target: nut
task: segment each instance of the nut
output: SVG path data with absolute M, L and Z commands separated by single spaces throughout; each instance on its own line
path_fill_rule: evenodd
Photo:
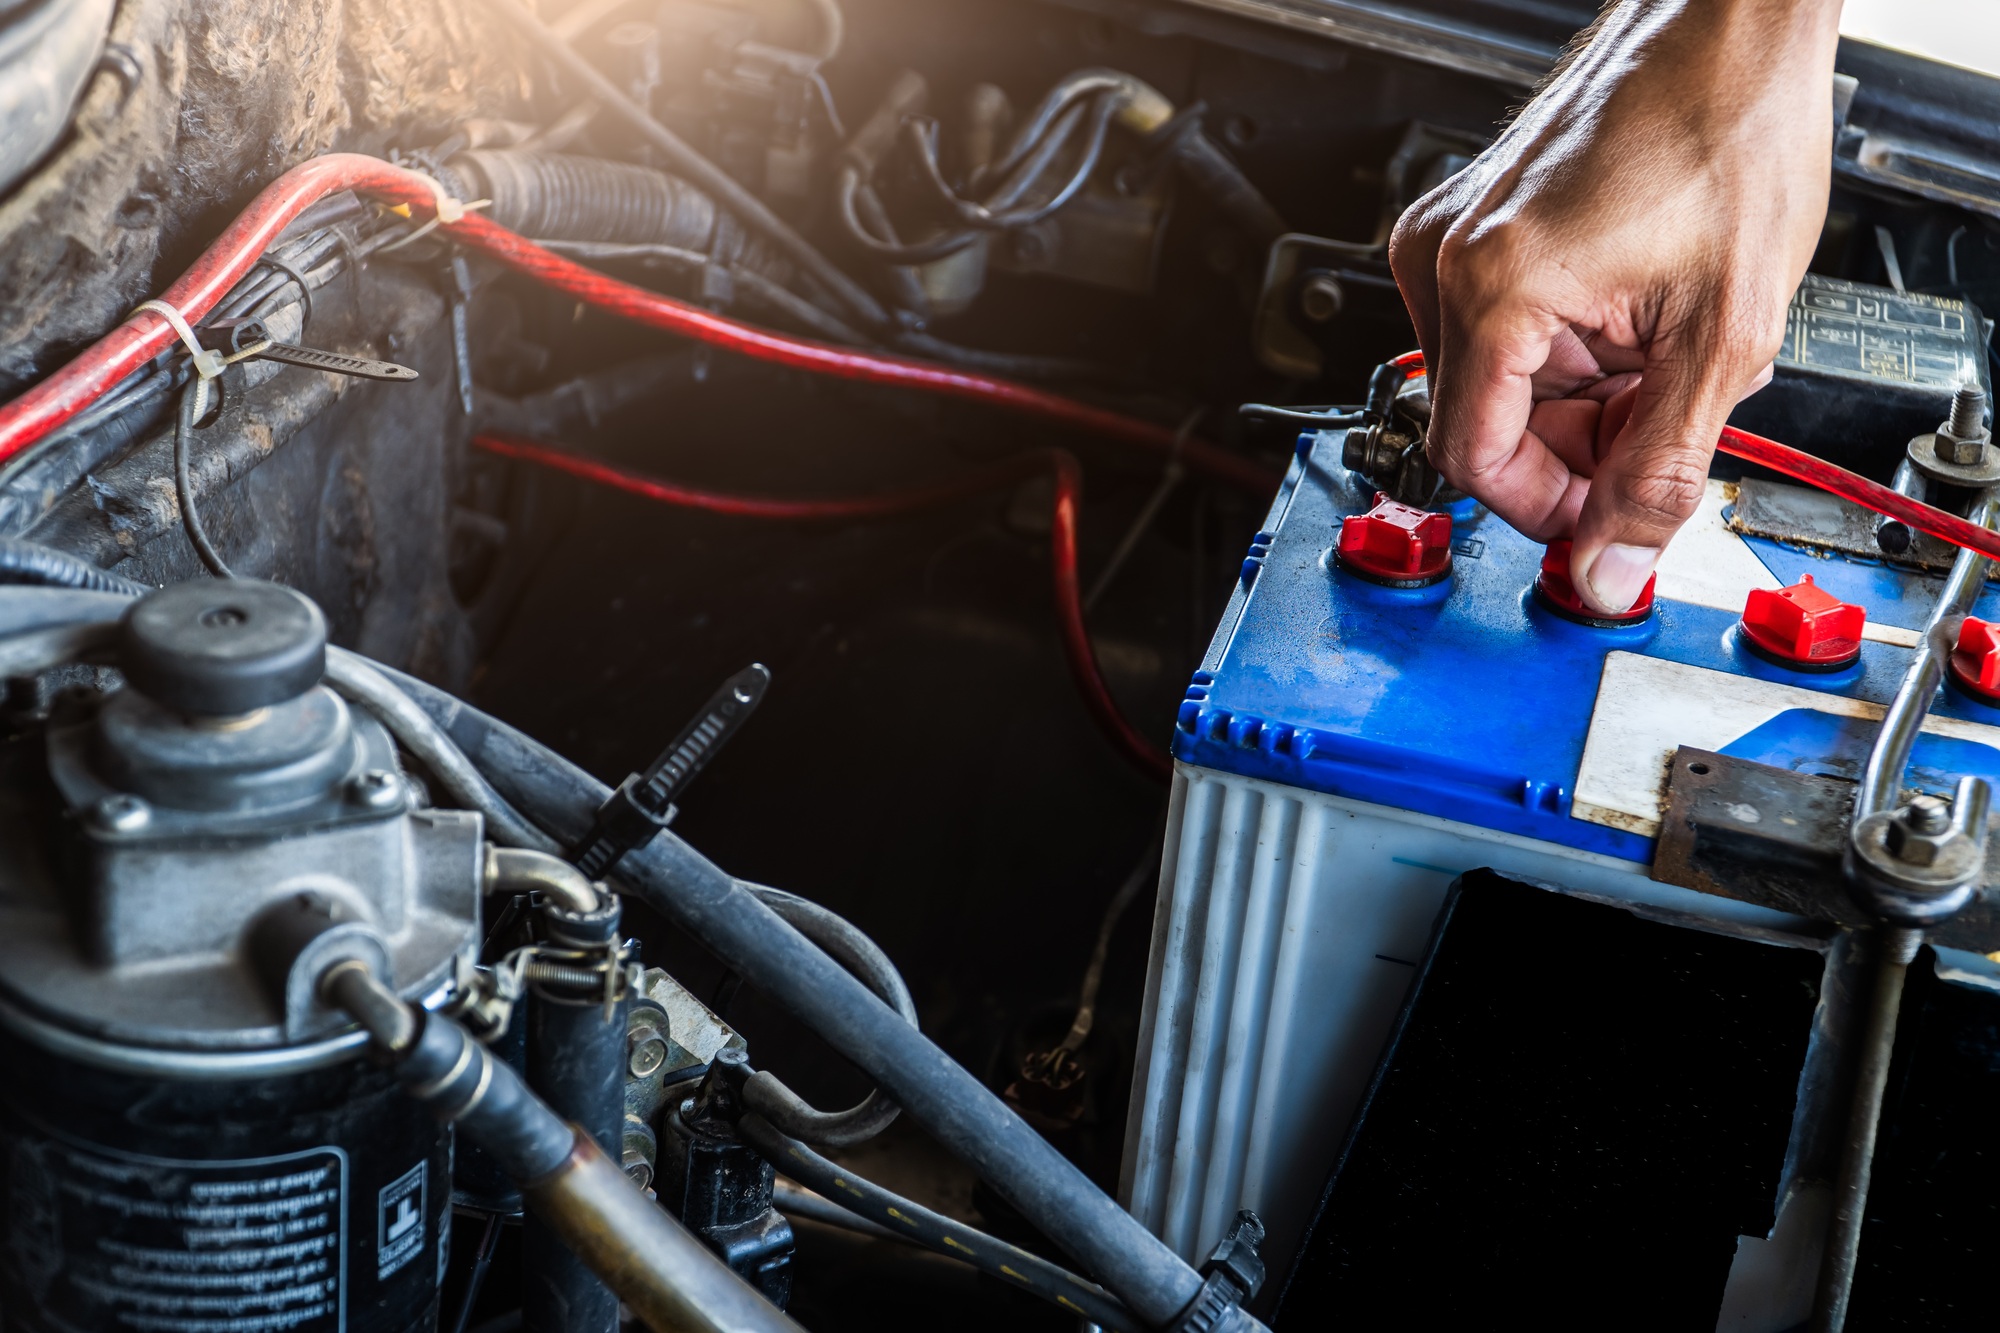
M 1934 436 L 1937 455 L 1942 461 L 1961 466 L 1975 466 L 1983 463 L 1990 447 L 1986 439 L 1981 437 L 1964 438 L 1942 431 Z
M 1890 853 L 1905 864 L 1923 866 L 1935 863 L 1943 845 L 1953 834 L 1949 804 L 1937 797 L 1920 793 L 1897 812 L 1884 831 L 1884 842 Z

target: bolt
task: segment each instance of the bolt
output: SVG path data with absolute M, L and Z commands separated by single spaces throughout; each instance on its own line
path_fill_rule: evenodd
M 1944 833 L 1950 826 L 1951 816 L 1949 804 L 1941 798 L 1927 794 L 1919 794 L 1910 801 L 1902 813 L 1902 817 L 1912 831 L 1932 835 Z
M 666 1062 L 668 1055 L 667 1043 L 658 1032 L 648 1029 L 640 1029 L 631 1034 L 628 1043 L 628 1071 L 633 1078 L 644 1079 L 657 1072 Z
M 1985 434 L 1984 425 L 1985 396 L 1981 387 L 1975 383 L 1961 385 L 1955 393 L 1947 431 L 1960 439 L 1976 438 Z
M 118 833 L 136 832 L 150 824 L 151 810 L 147 802 L 134 795 L 118 793 L 106 796 L 97 802 L 92 812 L 93 821 L 103 831 Z
M 388 809 L 400 803 L 406 793 L 400 775 L 384 769 L 369 769 L 355 776 L 349 783 L 349 793 L 355 801 L 371 809 Z
M 1944 461 L 1960 465 L 1977 465 L 1984 461 L 1991 437 L 1984 424 L 1985 394 L 1978 384 L 1960 385 L 1954 396 L 1950 418 L 1942 425 L 1935 438 L 1938 455 Z
M 1301 285 L 1298 296 L 1301 311 L 1308 320 L 1316 324 L 1327 324 L 1340 314 L 1344 304 L 1344 292 L 1337 278 L 1332 273 L 1318 272 L 1307 277 Z

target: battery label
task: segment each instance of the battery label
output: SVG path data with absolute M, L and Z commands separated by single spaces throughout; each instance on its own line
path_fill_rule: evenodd
M 1963 302 L 1919 293 L 1898 293 L 1808 274 L 1789 307 L 1786 338 L 1778 363 L 1877 382 L 1951 390 L 1979 373 L 1984 339 Z
M 152 1333 L 340 1333 L 344 1330 L 347 1158 L 331 1146 L 255 1161 L 196 1162 L 134 1157 L 43 1141 L 18 1143 L 9 1163 L 13 1210 L 8 1220 L 11 1264 L 44 1309 L 68 1327 Z

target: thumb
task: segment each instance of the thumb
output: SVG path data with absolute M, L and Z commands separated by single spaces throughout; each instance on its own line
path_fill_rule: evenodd
M 1631 414 L 1595 471 L 1577 519 L 1571 570 L 1575 587 L 1588 603 L 1605 614 L 1618 615 L 1630 609 L 1642 593 L 1670 540 L 1696 511 L 1703 497 L 1710 460 L 1729 411 L 1755 378 L 1755 371 L 1739 372 L 1720 357 L 1676 355 L 1676 349 L 1656 342 L 1632 403 Z

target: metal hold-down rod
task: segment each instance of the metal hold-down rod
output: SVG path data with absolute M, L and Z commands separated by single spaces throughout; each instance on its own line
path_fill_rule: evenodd
M 1856 1073 L 1810 1324 L 1813 1333 L 1842 1333 L 1852 1292 L 1882 1106 L 1908 969 L 1923 941 L 1925 928 L 1956 913 L 1965 901 L 1982 865 L 1988 798 L 1983 782 L 1965 779 L 1949 812 L 1934 798 L 1924 797 L 1899 810 L 1903 780 L 1917 736 L 1943 678 L 1957 626 L 1975 603 L 1995 562 L 1971 550 L 1961 549 L 1925 630 L 1923 640 L 1884 717 L 1857 790 L 1846 860 L 1847 878 L 1856 898 L 1876 914 L 1870 986 L 1853 1035 Z M 1968 516 L 1972 523 L 1991 529 L 2000 513 L 2000 492 L 1989 490 L 1977 497 Z M 1905 875 L 1884 874 L 1883 859 L 1914 843 L 1925 845 L 1923 858 L 1906 855 Z M 1947 861 L 1962 867 L 1954 885 L 1945 885 Z
M 1857 823 L 1864 817 L 1894 807 L 1914 744 L 1943 676 L 1952 646 L 1939 633 L 1971 611 L 1995 562 L 1972 551 L 1960 549 L 1930 620 L 1925 636 L 1887 712 L 1863 773 L 1853 815 Z M 2000 497 L 1990 490 L 1974 502 L 1969 521 L 1990 529 L 2000 511 Z

